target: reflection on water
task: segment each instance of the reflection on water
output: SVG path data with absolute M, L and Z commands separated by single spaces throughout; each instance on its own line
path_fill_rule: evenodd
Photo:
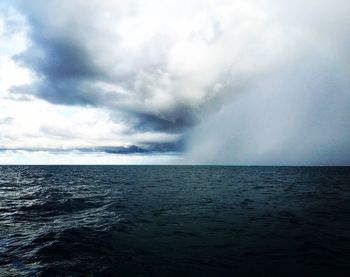
M 184 276 L 243 276 L 253 274 L 260 276 L 298 276 L 341 275 L 350 271 L 350 168 L 248 167 L 141 166 L 140 166 L 1 166 L 0 171 L 0 276 Z

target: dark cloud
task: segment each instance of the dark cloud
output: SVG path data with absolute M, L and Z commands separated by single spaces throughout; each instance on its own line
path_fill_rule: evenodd
M 27 55 L 22 58 L 24 60 L 34 69 L 40 74 L 41 73 L 50 80 L 54 81 L 58 79 L 65 79 L 63 80 L 75 79 L 98 78 L 101 74 L 84 47 L 72 37 L 59 37 L 49 38 L 38 36 L 39 32 L 32 36 L 35 43 L 34 47 L 28 50 L 31 54 Z M 41 30 L 37 26 L 38 31 Z
M 5 148 L 7 147 L 0 148 L 0 151 L 18 151 L 37 152 L 39 151 L 55 153 L 68 153 L 72 152 L 93 153 L 119 154 L 122 155 L 147 154 L 165 154 L 178 153 L 184 150 L 184 140 L 177 140 L 179 141 L 168 143 L 150 143 L 141 145 L 119 146 L 109 146 L 93 147 L 89 148 L 85 147 L 81 148 L 19 148 Z
M 108 92 L 104 92 L 97 89 L 94 90 L 90 85 L 82 80 L 78 80 L 71 78 L 67 79 L 61 78 L 57 78 L 57 75 L 55 78 L 47 77 L 42 81 L 38 84 L 36 84 L 35 91 L 35 95 L 50 102 L 55 104 L 76 105 L 87 106 L 85 105 L 96 106 L 105 106 L 105 100 L 109 98 L 110 94 Z
M 57 34 L 52 34 L 39 15 L 29 9 L 26 13 L 33 29 L 31 35 L 33 45 L 23 54 L 16 57 L 17 60 L 34 70 L 41 79 L 30 88 L 26 87 L 13 89 L 19 94 L 34 93 L 38 97 L 56 104 L 105 107 L 109 109 L 119 111 L 118 116 L 128 119 L 133 128 L 142 131 L 159 131 L 173 133 L 179 133 L 192 126 L 197 122 L 192 108 L 181 104 L 168 111 L 160 113 L 151 110 L 143 111 L 136 107 L 124 104 L 122 96 L 118 91 L 112 90 L 106 91 L 93 85 L 97 82 L 110 82 L 119 84 L 131 90 L 128 97 L 135 98 L 146 97 L 147 90 L 142 92 L 142 88 L 135 92 L 135 86 L 137 70 L 130 76 L 121 75 L 112 77 L 106 68 L 100 68 L 96 63 L 94 53 L 87 51 L 88 40 L 80 40 L 75 35 L 81 27 L 78 23 L 74 26 L 67 25 L 59 29 Z
M 179 133 L 183 132 L 187 129 L 194 126 L 199 120 L 196 115 L 191 108 L 182 106 L 171 111 L 170 110 L 168 115 L 165 119 L 160 117 L 153 114 L 136 112 L 132 114 L 136 119 L 135 128 L 139 130 L 147 131 L 156 130 L 172 133 Z
M 166 33 L 161 34 L 155 33 L 140 46 L 137 53 L 121 45 L 129 39 L 129 35 L 121 39 L 113 32 L 118 26 L 99 25 L 99 21 L 104 15 L 104 5 L 92 0 L 91 5 L 79 0 L 73 4 L 68 1 L 39 1 L 34 5 L 16 0 L 18 7 L 26 16 L 31 28 L 30 34 L 32 46 L 24 53 L 15 59 L 35 71 L 40 80 L 30 87 L 16 88 L 16 94 L 31 94 L 55 104 L 91 106 L 109 109 L 111 113 L 118 111 L 118 120 L 128 120 L 128 124 L 135 130 L 157 131 L 169 133 L 180 133 L 195 125 L 200 120 L 199 111 L 206 103 L 205 95 L 187 101 L 176 96 L 178 94 L 185 94 L 182 90 L 187 89 L 187 76 L 180 87 L 172 83 L 176 79 L 164 71 L 165 64 L 169 62 L 170 43 Z M 124 17 L 130 5 L 124 5 L 122 9 L 116 9 L 116 4 L 112 22 L 119 24 L 125 23 Z M 97 85 L 101 83 L 105 83 L 120 87 L 122 92 L 116 88 L 104 89 Z M 96 5 L 96 17 L 91 13 Z M 192 90 L 204 90 L 200 87 Z M 129 29 L 131 33 L 138 30 Z M 48 16 L 52 12 L 53 17 Z M 188 93 L 192 94 L 191 89 Z
M 178 153 L 183 151 L 184 149 L 184 144 L 182 140 L 172 143 L 155 143 L 144 146 L 138 146 L 134 145 L 125 147 L 104 147 L 94 148 L 93 151 L 106 152 L 104 153 L 113 154 L 150 154 L 173 153 Z
M 103 72 L 94 64 L 93 59 L 84 46 L 74 35 L 70 35 L 67 28 L 67 34 L 63 35 L 46 34 L 43 22 L 38 22 L 38 18 L 29 15 L 32 29 L 31 35 L 32 45 L 27 51 L 16 57 L 16 61 L 20 62 L 33 70 L 39 76 L 40 80 L 31 89 L 25 88 L 29 92 L 34 93 L 38 97 L 53 103 L 71 105 L 97 105 L 102 97 L 100 91 L 92 90 L 88 83 L 104 78 Z

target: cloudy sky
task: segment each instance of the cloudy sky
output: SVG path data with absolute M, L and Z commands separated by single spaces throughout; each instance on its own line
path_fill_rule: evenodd
M 294 165 L 350 165 L 350 2 L 346 0 L 297 0 L 293 1 L 267 0 L 112 0 L 108 1 L 88 0 L 1 0 L 0 5 L 0 164 L 63 164 L 70 163 L 87 164 L 197 164 Z

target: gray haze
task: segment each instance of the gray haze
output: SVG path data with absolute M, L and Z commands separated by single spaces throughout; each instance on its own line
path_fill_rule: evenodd
M 322 1 L 309 6 L 305 3 L 288 7 L 284 10 L 286 18 L 281 19 L 281 23 L 299 28 L 307 34 L 297 47 L 299 54 L 291 58 L 289 64 L 261 78 L 249 91 L 221 109 L 218 113 L 203 122 L 191 132 L 187 158 L 189 163 L 268 165 L 350 165 L 350 159 L 350 21 L 346 14 L 349 10 L 349 3 L 338 1 L 336 6 L 329 1 Z

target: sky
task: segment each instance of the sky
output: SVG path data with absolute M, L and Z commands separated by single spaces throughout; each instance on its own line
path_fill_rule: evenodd
M 216 164 L 239 165 L 350 165 L 350 2 L 346 0 L 297 0 L 293 1 L 261 0 L 131 0 L 127 1 L 69 0 L 2 0 L 0 4 L 0 164 Z

